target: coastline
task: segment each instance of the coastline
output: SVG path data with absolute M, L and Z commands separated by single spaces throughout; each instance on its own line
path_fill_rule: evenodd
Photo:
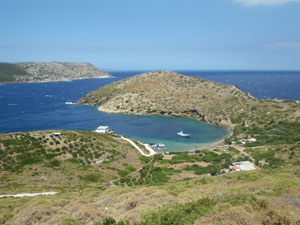
M 63 82 L 70 82 L 76 80 L 93 79 L 106 79 L 113 78 L 113 79 L 117 77 L 113 76 L 106 76 L 104 77 L 86 77 L 70 79 L 65 79 L 49 80 L 39 81 L 35 80 L 26 82 L 22 81 L 18 82 L 19 81 L 11 82 L 0 82 L 0 85 L 11 84 L 27 84 L 42 83 L 46 83 Z
M 144 112 L 138 113 L 127 111 L 120 111 L 118 112 L 111 110 L 106 109 L 100 106 L 94 105 L 95 106 L 96 106 L 99 111 L 112 114 L 121 114 L 136 115 L 155 116 L 163 116 L 176 117 L 192 119 L 205 123 L 209 124 L 213 126 L 222 127 L 227 129 L 231 131 L 231 133 L 234 127 L 232 125 L 228 124 L 223 124 L 225 123 L 220 124 L 216 124 L 210 121 L 204 120 L 199 119 L 199 117 L 185 116 L 180 115 L 182 114 L 172 114 L 174 113 L 169 114 L 151 113 L 142 113 Z M 85 105 L 90 105 L 92 104 L 85 103 L 84 104 Z M 81 104 L 82 104 L 84 103 L 78 103 Z
M 158 153 L 165 153 L 182 152 L 194 152 L 200 150 L 198 151 L 205 150 L 211 150 L 211 149 L 216 147 L 222 145 L 222 144 L 224 141 L 224 139 L 230 137 L 232 135 L 232 131 L 231 134 L 227 136 L 223 139 L 221 139 L 217 141 L 210 143 L 201 143 L 202 147 L 200 147 L 200 146 L 194 149 L 188 150 L 169 151 L 157 152 Z

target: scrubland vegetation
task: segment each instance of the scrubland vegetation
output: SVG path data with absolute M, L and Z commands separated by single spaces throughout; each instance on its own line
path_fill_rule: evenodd
M 146 157 L 142 156 L 131 146 L 116 134 L 99 135 L 93 132 L 63 131 L 61 136 L 54 136 L 52 131 L 5 134 L 0 135 L 0 194 L 40 191 L 47 190 L 59 191 L 58 195 L 19 199 L 0 198 L 0 223 L 30 224 L 82 224 L 101 225 L 160 224 L 164 225 L 179 224 L 252 224 L 300 224 L 300 103 L 291 101 L 269 100 L 259 100 L 231 85 L 226 85 L 164 71 L 143 74 L 111 84 L 91 93 L 78 102 L 99 105 L 102 110 L 115 113 L 135 113 L 168 115 L 190 117 L 231 128 L 234 133 L 225 142 L 207 149 L 193 152 L 172 152 Z M 250 161 L 261 169 L 253 171 L 234 173 L 227 171 L 230 164 L 241 161 Z
M 80 188 L 88 184 L 93 186 L 106 183 L 113 179 L 118 179 L 127 170 L 132 171 L 141 167 L 142 163 L 139 159 L 140 155 L 129 145 L 122 141 L 118 135 L 112 134 L 101 135 L 94 132 L 84 131 L 63 131 L 61 136 L 55 136 L 53 131 L 38 131 L 34 132 L 5 134 L 0 135 L 0 181 L 1 193 L 11 192 L 11 187 L 14 186 L 14 192 L 21 191 L 31 191 L 48 188 L 61 190 L 67 188 Z
M 13 82 L 17 80 L 19 78 L 17 77 L 22 77 L 30 75 L 24 70 L 24 69 L 14 64 L 6 63 L 0 63 L 0 83 L 5 82 Z
M 107 186 L 102 188 L 92 187 L 85 187 L 80 190 L 70 190 L 66 189 L 54 196 L 39 196 L 31 198 L 16 199 L 8 198 L 0 199 L 0 222 L 8 225 L 12 220 L 18 224 L 24 224 L 30 221 L 31 224 L 49 223 L 62 224 L 92 224 L 96 225 L 103 224 L 162 224 L 166 225 L 173 224 L 297 224 L 300 220 L 299 196 L 300 180 L 300 166 L 288 166 L 283 168 L 226 174 L 221 176 L 198 176 L 193 178 L 174 181 L 170 180 L 162 185 L 151 184 L 134 186 Z

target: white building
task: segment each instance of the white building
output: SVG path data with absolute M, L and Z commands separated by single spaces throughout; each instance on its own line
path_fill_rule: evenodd
M 111 129 L 110 131 L 109 126 L 98 126 L 100 127 L 96 127 L 98 128 L 94 131 L 98 133 L 104 133 L 102 134 L 106 133 L 111 132 Z
M 232 166 L 229 166 L 230 170 L 235 172 L 242 171 L 258 170 L 261 169 L 255 166 L 255 165 L 248 161 L 242 161 L 240 162 L 236 162 L 232 163 Z
M 256 139 L 255 138 L 251 138 L 246 140 L 250 143 L 256 142 Z

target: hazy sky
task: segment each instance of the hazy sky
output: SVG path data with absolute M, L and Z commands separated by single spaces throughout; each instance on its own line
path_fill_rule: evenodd
M 202 70 L 243 69 L 257 70 L 262 69 L 275 69 L 300 70 L 300 1 L 296 0 L 0 0 L 0 62 L 48 61 L 67 61 L 90 62 L 100 68 L 108 68 L 117 70 L 144 69 L 198 69 Z

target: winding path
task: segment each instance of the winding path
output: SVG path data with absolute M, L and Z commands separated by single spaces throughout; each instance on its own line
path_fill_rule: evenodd
M 150 157 L 154 155 L 155 154 L 157 153 L 149 146 L 150 145 L 144 144 L 145 148 L 149 151 L 149 154 L 144 153 L 141 148 L 137 145 L 131 140 L 122 136 L 120 136 L 121 138 L 122 139 L 128 142 L 129 143 L 140 152 L 143 156 Z

